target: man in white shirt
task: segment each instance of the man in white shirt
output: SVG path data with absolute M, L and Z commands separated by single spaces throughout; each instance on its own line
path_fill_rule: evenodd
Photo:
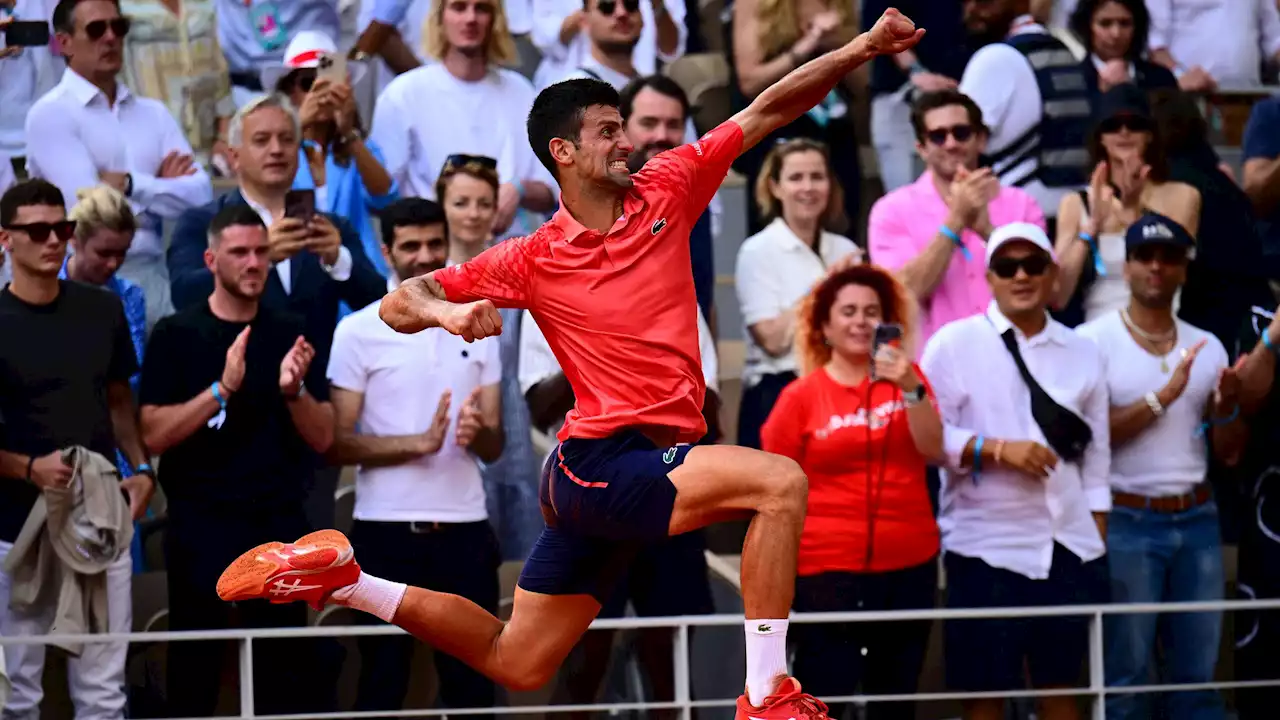
M 533 19 L 532 41 L 544 57 L 534 76 L 534 84 L 540 90 L 581 66 L 590 53 L 583 20 L 592 10 L 588 4 L 594 0 L 532 0 Z M 641 26 L 632 55 L 632 63 L 640 74 L 648 75 L 659 71 L 658 60 L 669 64 L 684 55 L 688 32 L 684 22 L 686 11 L 685 2 L 676 0 L 616 0 L 626 13 L 639 13 Z M 604 15 L 614 15 L 611 10 Z
M 1173 300 L 1185 279 L 1193 238 L 1173 220 L 1150 212 L 1127 229 L 1125 275 L 1132 294 L 1127 308 L 1091 321 L 1077 329 L 1080 335 L 1093 339 L 1103 354 L 1111 408 L 1110 413 L 1112 511 L 1106 540 L 1113 601 L 1140 603 L 1215 601 L 1224 598 L 1225 585 L 1218 511 L 1207 477 L 1210 448 L 1219 461 L 1234 466 L 1248 437 L 1238 409 L 1240 383 L 1221 342 L 1213 335 L 1174 317 Z M 1148 685 L 1159 622 L 1166 683 L 1211 683 L 1221 640 L 1221 613 L 1173 613 L 1161 618 L 1156 615 L 1113 615 L 1105 618 L 1107 686 Z M 1225 710 L 1217 691 L 1171 692 L 1166 700 L 1172 717 L 1222 718 Z M 1153 717 L 1150 694 L 1107 696 L 1107 718 L 1138 720 Z
M 1218 87 L 1235 88 L 1261 88 L 1260 70 L 1263 62 L 1280 61 L 1280 13 L 1274 0 L 1145 0 L 1151 19 L 1148 43 L 1152 61 L 1173 71 L 1183 89 L 1190 92 L 1208 92 Z M 1223 37 L 1232 37 L 1232 42 L 1222 42 Z
M 587 52 L 576 67 L 565 68 L 566 74 L 555 81 L 589 77 L 607 82 L 620 91 L 626 84 L 640 75 L 633 64 L 634 50 L 644 27 L 637 0 L 584 0 L 582 14 L 578 15 L 581 28 L 587 39 Z
M 328 372 L 336 421 L 335 442 L 327 457 L 337 465 L 357 465 L 354 523 L 350 535 L 354 547 L 375 561 L 379 573 L 399 581 L 459 595 L 496 614 L 499 598 L 497 540 L 488 518 L 479 461 L 494 461 L 502 450 L 499 344 L 496 336 L 470 343 L 439 328 L 411 335 L 397 333 L 379 318 L 377 302 L 341 320 L 336 331 Z M 448 249 L 447 224 L 443 210 L 433 201 L 406 197 L 381 213 L 385 258 L 395 274 L 390 286 L 444 267 Z M 407 636 L 365 638 L 360 641 L 362 661 L 356 711 L 400 710 L 409 684 L 415 640 Z M 495 705 L 495 684 L 449 655 L 437 654 L 435 662 L 446 707 L 479 708 Z
M 1062 196 L 1085 186 L 1088 155 L 1084 144 L 1090 124 L 1091 105 L 1084 72 L 1074 54 L 1029 14 L 1029 0 L 992 0 L 964 4 L 964 21 L 972 39 L 983 46 L 968 61 L 958 89 L 977 103 L 990 130 L 985 158 L 1003 184 L 1023 188 L 1036 199 L 1049 223 L 1049 236 L 1054 236 L 1054 223 Z
M 1051 606 L 1105 601 L 1105 513 L 1110 510 L 1108 404 L 1102 358 L 1096 347 L 1048 316 L 1046 308 L 1058 273 L 1052 245 L 1043 230 L 1029 223 L 1014 223 L 995 229 L 987 246 L 987 277 L 994 299 L 987 312 L 947 324 L 929 340 L 920 364 L 933 385 L 943 419 L 947 464 L 943 473 L 939 523 L 945 555 L 949 607 Z M 1087 649 L 1088 618 L 1052 618 L 949 621 L 945 624 L 948 684 L 957 691 L 1006 691 L 1025 688 L 1075 687 Z M 1003 700 L 987 698 L 963 703 L 967 720 L 1003 719 Z M 1040 717 L 1078 718 L 1076 697 L 1041 698 Z
M 162 102 L 134 95 L 117 78 L 122 66 L 124 40 L 130 25 L 113 0 L 62 0 L 54 11 L 53 24 L 68 67 L 58 85 L 34 104 L 25 122 L 28 145 L 27 167 L 31 176 L 43 178 L 57 185 L 72 205 L 78 190 L 106 182 L 129 197 L 139 225 L 120 275 L 142 287 L 147 300 L 148 329 L 173 310 L 169 294 L 169 279 L 164 263 L 163 219 L 175 219 L 188 209 L 212 201 L 212 186 L 207 173 L 193 162 L 191 148 L 180 126 Z
M 501 182 L 494 225 L 495 235 L 531 232 L 541 220 L 517 218 L 519 209 L 545 214 L 556 207 L 553 177 L 537 160 L 528 142 L 525 122 L 535 96 L 528 79 L 502 66 L 517 62 L 516 47 L 506 27 L 504 11 L 498 0 L 454 0 L 434 4 L 424 29 L 427 54 L 438 61 L 404 73 L 391 82 L 377 100 L 371 135 L 384 152 L 386 170 L 399 181 L 403 195 L 435 199 L 435 183 L 448 157 L 461 153 L 495 158 Z

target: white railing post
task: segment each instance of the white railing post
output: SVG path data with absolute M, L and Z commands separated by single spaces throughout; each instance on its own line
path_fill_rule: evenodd
M 1090 616 L 1089 631 L 1089 673 L 1093 720 L 1105 720 L 1106 713 L 1105 709 L 1106 701 L 1105 689 L 1106 685 L 1105 672 L 1103 617 L 1103 611 L 1096 611 Z
M 676 636 L 674 646 L 675 702 L 679 703 L 681 720 L 692 720 L 690 662 L 691 647 L 689 642 L 690 634 L 690 629 L 686 619 L 681 619 L 680 624 L 675 628 Z
M 253 678 L 254 674 L 253 657 L 253 637 L 243 637 L 239 643 L 239 679 L 240 713 L 241 717 L 255 717 L 254 698 L 254 687 Z

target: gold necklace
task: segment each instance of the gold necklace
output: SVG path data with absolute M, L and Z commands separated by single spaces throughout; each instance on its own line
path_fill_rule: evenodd
M 1166 374 L 1170 372 L 1168 358 L 1176 349 L 1176 333 L 1177 329 L 1176 322 L 1173 328 L 1166 332 L 1157 334 L 1149 333 L 1138 327 L 1131 319 L 1126 309 L 1121 309 L 1120 314 L 1125 325 L 1134 335 L 1150 344 L 1154 349 L 1166 342 L 1173 342 L 1169 352 L 1161 353 L 1161 372 Z M 1150 350 L 1154 354 L 1159 353 L 1158 349 Z M 1183 354 L 1185 355 L 1185 348 Z

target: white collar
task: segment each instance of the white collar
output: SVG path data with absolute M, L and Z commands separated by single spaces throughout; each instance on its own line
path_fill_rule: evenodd
M 999 309 L 997 302 L 993 299 L 989 303 L 985 316 L 994 328 L 998 335 L 1002 335 L 1012 327 L 1017 336 L 1022 337 L 1028 346 L 1033 346 L 1046 342 L 1050 342 L 1065 346 L 1067 328 L 1055 320 L 1045 310 L 1046 324 L 1043 330 L 1035 336 L 1029 338 L 1025 337 Z
M 59 84 L 64 87 L 81 105 L 87 106 L 99 97 L 106 101 L 106 95 L 94 84 L 68 67 L 64 72 Z M 116 100 L 117 105 L 130 101 L 133 97 L 128 88 L 117 79 Z

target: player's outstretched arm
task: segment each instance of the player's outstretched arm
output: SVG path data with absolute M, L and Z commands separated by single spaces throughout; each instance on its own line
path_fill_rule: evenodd
M 381 302 L 378 315 L 390 327 L 400 333 L 413 334 L 428 328 L 440 327 L 469 341 L 499 335 L 502 329 L 502 319 L 493 303 L 487 300 L 459 304 L 446 301 L 443 286 L 429 274 L 402 282 L 396 290 L 388 294 Z
M 751 104 L 732 118 L 743 130 L 743 151 L 749 149 L 775 130 L 792 122 L 821 102 L 843 77 L 878 55 L 895 54 L 914 47 L 924 35 L 924 29 L 916 29 L 914 23 L 895 9 L 889 8 L 871 30 L 861 34 L 844 46 L 806 63 L 788 74 L 761 93 Z

